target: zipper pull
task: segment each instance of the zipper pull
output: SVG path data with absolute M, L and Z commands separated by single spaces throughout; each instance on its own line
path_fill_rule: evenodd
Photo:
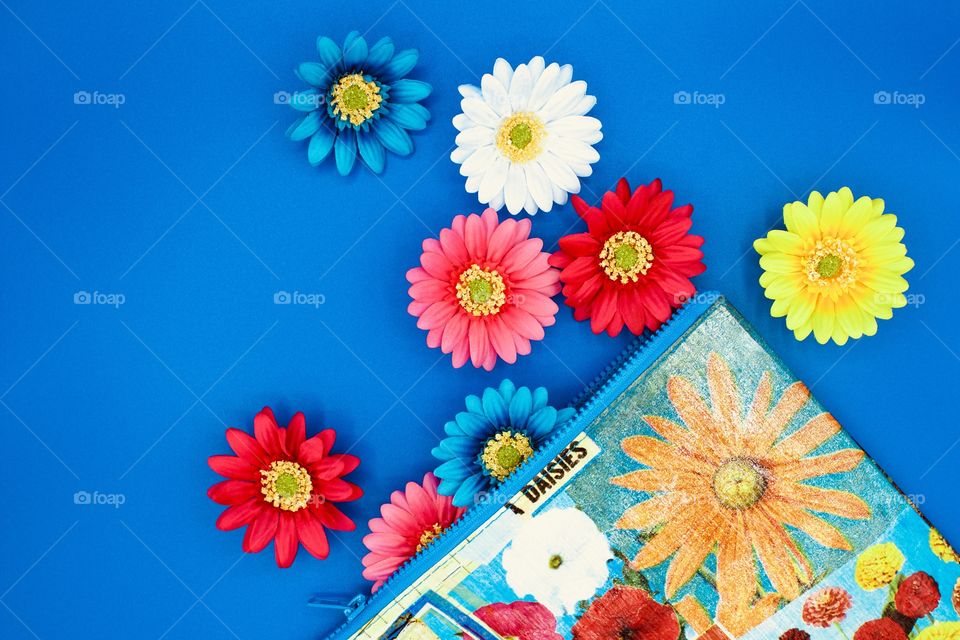
M 367 598 L 364 594 L 358 594 L 348 601 L 345 600 L 346 596 L 334 596 L 319 594 L 311 597 L 307 604 L 312 607 L 338 610 L 342 611 L 348 621 L 354 618 L 366 604 Z

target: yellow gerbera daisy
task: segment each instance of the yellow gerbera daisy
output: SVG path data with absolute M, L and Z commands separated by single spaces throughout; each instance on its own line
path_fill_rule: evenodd
M 863 196 L 855 201 L 849 188 L 845 187 L 824 197 L 816 190 L 810 194 L 807 204 L 797 201 L 784 205 L 783 212 L 786 230 L 771 230 L 766 237 L 754 241 L 754 248 L 761 256 L 760 265 L 764 272 L 759 279 L 766 297 L 774 301 L 771 310 L 772 317 L 786 317 L 786 324 L 801 341 L 812 332 L 818 343 L 825 344 L 829 339 L 842 346 L 850 338 L 874 335 L 877 329 L 876 318 L 887 319 L 892 318 L 892 309 L 905 306 L 908 283 L 902 276 L 914 266 L 913 260 L 906 256 L 903 229 L 896 226 L 896 215 L 883 213 L 884 201 Z
M 686 427 L 660 416 L 644 416 L 644 420 L 661 438 L 637 435 L 622 440 L 623 451 L 646 467 L 611 479 L 612 484 L 653 495 L 624 511 L 616 527 L 654 532 L 633 561 L 633 567 L 641 570 L 658 565 L 672 557 L 666 574 L 665 595 L 669 600 L 694 574 L 712 552 L 717 558 L 718 617 L 728 629 L 740 634 L 759 622 L 761 611 L 751 611 L 760 605 L 763 613 L 770 615 L 782 599 L 792 600 L 815 579 L 812 565 L 791 534 L 791 529 L 800 530 L 822 546 L 851 551 L 851 545 L 841 531 L 814 513 L 824 513 L 861 521 L 871 516 L 869 505 L 852 493 L 805 484 L 805 480 L 853 470 L 865 456 L 861 449 L 843 449 L 816 456 L 809 455 L 838 433 L 841 426 L 827 413 L 818 414 L 786 437 L 782 435 L 809 398 L 809 390 L 799 381 L 788 387 L 774 405 L 772 375 L 765 371 L 747 408 L 729 367 L 721 356 L 712 352 L 706 364 L 710 406 L 687 378 L 672 376 L 667 383 L 668 397 Z M 755 556 L 778 593 L 756 602 L 758 575 Z

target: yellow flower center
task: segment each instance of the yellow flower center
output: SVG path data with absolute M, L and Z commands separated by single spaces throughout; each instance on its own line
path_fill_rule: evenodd
M 599 253 L 600 265 L 611 280 L 625 284 L 630 281 L 637 282 L 641 275 L 646 275 L 653 263 L 654 258 L 652 247 L 646 239 L 635 231 L 619 231 L 608 238 Z
M 558 554 L 554 554 L 549 558 L 548 565 L 551 569 L 558 569 L 563 563 L 563 558 Z
M 804 259 L 804 269 L 808 282 L 821 289 L 833 286 L 838 287 L 841 292 L 845 290 L 856 281 L 858 261 L 857 254 L 850 245 L 837 238 L 828 238 L 817 242 L 814 248 Z
M 366 81 L 361 72 L 343 76 L 331 90 L 331 102 L 334 114 L 338 115 L 341 120 L 348 120 L 354 125 L 359 125 L 368 119 L 372 117 L 374 111 L 380 108 L 382 100 L 380 93 L 380 88 L 375 82 Z
M 733 458 L 722 463 L 715 473 L 713 479 L 713 489 L 716 496 L 723 505 L 731 509 L 742 510 L 750 508 L 761 499 L 767 488 L 767 478 L 764 470 L 759 463 L 751 459 L 743 458 Z
M 546 128 L 542 121 L 533 113 L 519 112 L 505 118 L 497 132 L 496 143 L 499 150 L 512 162 L 525 163 L 535 158 L 540 154 L 543 140 L 546 135 Z
M 514 470 L 533 454 L 533 450 L 527 436 L 519 433 L 513 433 L 507 430 L 497 434 L 487 442 L 481 455 L 481 460 L 488 473 L 501 482 L 512 474 Z
M 261 492 L 264 496 L 264 500 L 281 509 L 294 512 L 306 507 L 310 499 L 313 487 L 309 472 L 302 466 L 295 462 L 289 461 L 273 461 L 268 470 L 261 470 Z
M 424 531 L 421 535 L 416 549 L 417 553 L 421 552 L 432 543 L 443 533 L 444 530 L 437 522 Z
M 484 316 L 497 314 L 506 301 L 504 280 L 498 271 L 483 269 L 478 264 L 474 264 L 462 272 L 456 285 L 457 298 L 464 309 L 475 316 Z

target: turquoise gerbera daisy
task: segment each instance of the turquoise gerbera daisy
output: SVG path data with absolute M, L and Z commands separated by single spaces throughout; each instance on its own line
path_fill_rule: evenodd
M 333 151 L 338 172 L 344 176 L 351 172 L 358 156 L 375 173 L 383 172 L 386 149 L 403 157 L 413 152 L 413 143 L 407 131 L 424 129 L 430 117 L 429 111 L 418 102 L 431 94 L 432 88 L 428 83 L 404 77 L 416 66 L 419 55 L 417 49 L 407 49 L 397 52 L 391 39 L 385 36 L 369 47 L 358 31 L 352 31 L 346 37 L 342 49 L 330 38 L 322 36 L 316 41 L 320 62 L 303 62 L 296 70 L 297 75 L 314 88 L 293 95 L 290 101 L 292 108 L 305 113 L 287 129 L 286 136 L 295 141 L 309 139 L 307 154 L 311 165 L 317 166 Z
M 470 395 L 465 398 L 466 411 L 458 413 L 455 419 L 444 424 L 446 436 L 431 453 L 442 462 L 433 473 L 441 480 L 438 491 L 441 495 L 453 496 L 453 506 L 462 507 L 470 505 L 477 493 L 499 484 L 518 468 L 558 429 L 568 422 L 575 412 L 572 408 L 558 410 L 548 404 L 548 393 L 542 388 L 517 387 L 507 378 L 496 388 L 486 388 L 481 397 Z

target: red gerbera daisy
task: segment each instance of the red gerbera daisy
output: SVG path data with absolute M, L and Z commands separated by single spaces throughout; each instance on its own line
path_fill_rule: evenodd
M 333 429 L 326 429 L 307 440 L 304 413 L 296 413 L 286 428 L 279 427 L 270 408 L 265 406 L 254 418 L 254 437 L 239 429 L 231 428 L 226 431 L 227 442 L 237 455 L 215 455 L 208 458 L 210 468 L 229 479 L 209 487 L 208 496 L 217 503 L 230 506 L 217 519 L 216 526 L 223 531 L 247 525 L 242 548 L 249 553 L 261 552 L 273 539 L 277 565 L 284 568 L 292 564 L 301 542 L 310 554 L 320 559 L 327 558 L 329 548 L 325 528 L 349 532 L 356 527 L 353 522 L 332 503 L 353 501 L 362 496 L 362 489 L 341 478 L 358 467 L 359 459 L 351 454 L 331 454 L 336 435 Z
M 618 335 L 624 326 L 638 336 L 646 329 L 655 330 L 670 317 L 673 308 L 680 306 L 697 291 L 689 279 L 703 272 L 702 237 L 687 233 L 692 225 L 692 205 L 672 209 L 673 192 L 663 190 L 659 179 L 632 192 L 626 179 L 620 179 L 615 191 L 605 193 L 600 208 L 588 206 L 578 195 L 570 198 L 574 208 L 588 226 L 588 232 L 564 236 L 559 242 L 560 250 L 553 254 L 549 263 L 562 269 L 560 277 L 567 306 L 573 307 L 575 320 L 590 319 L 593 333 L 605 331 L 612 336 Z
M 643 638 L 647 640 L 677 640 L 680 634 L 680 627 L 676 613 L 670 606 L 658 603 L 643 589 L 626 586 L 615 586 L 595 600 L 572 628 L 573 640 L 607 640 L 621 638 Z

